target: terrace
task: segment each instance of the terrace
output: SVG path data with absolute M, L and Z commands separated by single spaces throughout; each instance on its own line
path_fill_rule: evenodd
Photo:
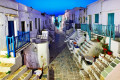
M 17 51 L 28 43 L 30 43 L 30 32 L 22 32 L 18 31 L 18 36 L 7 37 L 9 36 L 6 37 L 7 49 L 8 56 L 10 56 L 11 51 L 12 52 L 14 57 L 16 57 L 16 53 Z
M 109 48 L 110 50 L 111 44 L 111 39 L 112 37 L 114 41 L 115 39 L 115 34 L 116 36 L 115 30 L 115 26 L 113 25 L 107 25 L 97 24 L 93 24 L 90 28 L 89 24 L 80 24 L 81 27 L 80 28 L 81 30 L 87 32 L 89 36 L 90 41 L 92 36 L 93 38 L 93 35 L 97 35 L 107 37 L 109 37 L 109 46 L 110 44 Z

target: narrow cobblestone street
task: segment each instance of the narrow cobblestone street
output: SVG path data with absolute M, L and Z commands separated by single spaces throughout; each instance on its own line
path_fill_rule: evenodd
M 57 34 L 57 38 L 58 40 L 57 41 L 55 40 L 56 42 L 54 44 L 54 47 L 55 49 L 52 48 L 50 50 L 53 49 L 53 53 L 50 53 L 51 55 L 55 55 L 50 57 L 52 57 L 51 59 L 53 60 L 51 62 L 49 67 L 49 80 L 80 80 L 80 75 L 79 75 L 79 68 L 76 66 L 75 62 L 73 61 L 73 58 L 65 43 L 64 43 L 64 37 L 61 34 Z M 58 39 L 58 37 L 60 38 Z M 57 44 L 56 42 L 58 42 Z M 59 44 L 59 47 L 58 44 Z M 55 44 L 56 43 L 56 45 Z M 58 36 L 59 35 L 59 36 Z M 62 36 L 62 37 L 61 36 Z M 60 45 L 61 44 L 61 45 Z M 61 47 L 60 46 L 61 46 Z M 60 51 L 61 50 L 61 51 Z M 52 52 L 52 51 L 51 52 Z

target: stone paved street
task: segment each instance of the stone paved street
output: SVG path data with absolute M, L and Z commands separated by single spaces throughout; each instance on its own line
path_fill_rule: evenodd
M 55 47 L 56 49 L 57 50 L 59 50 L 58 49 L 61 50 L 62 49 L 60 49 L 58 48 L 63 48 L 61 52 L 58 51 L 53 51 L 55 53 L 50 53 L 58 56 L 55 57 L 54 55 L 53 58 L 50 64 L 49 69 L 49 80 L 81 80 L 80 77 L 79 72 L 79 68 L 78 68 L 73 60 L 73 58 L 71 54 L 66 46 L 66 44 L 63 44 L 61 46 L 65 45 L 63 46 L 65 47 L 58 47 L 60 46 Z M 61 41 L 64 41 L 61 39 L 59 39 L 57 42 L 59 42 L 59 40 L 60 40 L 61 43 L 65 43 Z M 57 44 L 61 44 L 59 43 L 57 43 Z M 59 53 L 56 53 L 57 52 Z

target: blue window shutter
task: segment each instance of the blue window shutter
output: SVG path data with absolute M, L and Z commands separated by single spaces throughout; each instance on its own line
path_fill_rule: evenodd
M 108 25 L 114 25 L 114 13 L 109 13 L 108 16 Z
M 99 14 L 95 14 L 95 23 L 99 23 Z

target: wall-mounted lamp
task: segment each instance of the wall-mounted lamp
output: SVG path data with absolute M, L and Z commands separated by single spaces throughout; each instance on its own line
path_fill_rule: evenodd
M 33 52 L 37 52 L 37 49 L 36 46 L 33 50 Z

